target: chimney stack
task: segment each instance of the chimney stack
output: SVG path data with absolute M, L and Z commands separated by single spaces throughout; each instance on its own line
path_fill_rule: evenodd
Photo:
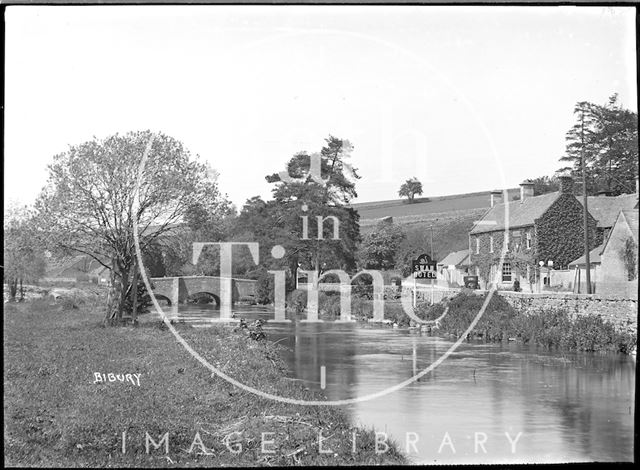
M 534 196 L 534 183 L 530 180 L 526 180 L 521 183 L 520 184 L 521 191 L 520 192 L 520 201 L 521 203 L 526 199 Z
M 490 194 L 490 201 L 491 207 L 493 207 L 497 204 L 501 203 L 502 201 L 502 191 L 498 190 L 492 190 Z
M 560 193 L 565 194 L 573 194 L 573 179 L 571 176 L 567 175 L 562 175 L 564 176 L 559 176 L 560 186 Z

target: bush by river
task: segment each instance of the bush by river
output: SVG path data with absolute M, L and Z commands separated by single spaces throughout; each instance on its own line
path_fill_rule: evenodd
M 568 311 L 558 308 L 542 308 L 525 314 L 518 312 L 498 294 L 494 293 L 482 317 L 472 332 L 472 337 L 492 341 L 518 340 L 527 343 L 531 342 L 549 348 L 583 351 L 611 351 L 628 353 L 635 349 L 637 342 L 637 337 L 631 333 L 617 330 L 614 325 L 598 316 L 584 315 L 573 318 Z M 438 333 L 452 334 L 458 337 L 465 332 L 471 322 L 478 313 L 485 300 L 487 294 L 482 295 L 470 294 L 463 292 L 448 301 L 449 312 L 439 323 Z M 418 307 L 418 315 L 422 318 L 432 320 L 439 317 L 444 312 L 445 304 L 429 306 L 424 304 Z
M 206 370 L 180 345 L 162 323 L 145 317 L 138 327 L 103 328 L 101 303 L 86 302 L 71 308 L 49 298 L 4 305 L 5 466 L 176 466 L 367 465 L 407 462 L 392 442 L 386 453 L 376 453 L 375 431 L 352 427 L 345 413 L 340 408 L 300 406 L 264 399 L 237 388 Z M 309 400 L 323 398 L 288 378 L 276 344 L 254 341 L 225 327 L 201 329 L 179 324 L 180 334 L 212 364 L 246 384 L 277 395 Z M 145 451 L 145 432 L 157 443 L 168 432 L 169 454 L 163 446 Z M 352 452 L 352 433 L 357 432 L 356 453 Z M 332 453 L 320 453 L 319 434 L 323 437 L 322 450 L 331 449 Z M 126 453 L 122 452 L 122 432 L 126 432 Z
M 326 292 L 320 291 L 318 294 L 318 314 L 320 319 L 332 321 L 336 320 L 340 317 L 341 307 L 340 294 L 336 292 Z M 367 321 L 373 317 L 373 300 L 364 296 L 352 295 L 351 300 L 351 311 L 352 319 L 360 321 Z M 307 291 L 302 289 L 291 291 L 287 298 L 287 310 L 291 318 L 306 318 L 305 310 L 307 305 Z M 409 326 L 411 320 L 404 312 L 399 300 L 385 300 L 384 305 L 384 318 L 390 323 L 394 323 L 398 326 L 402 327 Z

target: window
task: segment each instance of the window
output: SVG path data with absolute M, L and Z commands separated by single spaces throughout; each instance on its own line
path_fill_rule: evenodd
M 493 236 L 490 236 L 490 248 L 489 252 L 492 253 L 494 252 L 494 240 Z
M 510 263 L 503 263 L 502 274 L 502 282 L 512 282 L 512 274 L 511 267 Z
M 526 235 L 526 249 L 531 249 L 531 240 L 532 242 L 531 232 L 527 232 Z
M 476 237 L 475 242 L 476 240 L 476 254 L 479 254 L 480 248 L 480 242 L 479 237 Z

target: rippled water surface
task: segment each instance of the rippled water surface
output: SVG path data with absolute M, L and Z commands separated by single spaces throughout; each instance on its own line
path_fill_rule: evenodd
M 582 353 L 561 354 L 512 343 L 505 345 L 464 343 L 437 367 L 419 380 L 382 397 L 345 406 L 354 422 L 385 432 L 403 447 L 415 463 L 466 463 L 602 461 L 633 461 L 635 359 L 624 355 L 598 355 Z M 269 340 L 276 341 L 285 348 L 283 353 L 293 378 L 321 391 L 321 367 L 326 371 L 325 395 L 332 400 L 354 398 L 382 391 L 409 379 L 441 357 L 454 344 L 450 340 L 389 328 L 370 328 L 355 324 L 322 323 L 310 324 L 298 322 L 284 325 L 266 325 Z M 192 319 L 207 319 L 219 315 L 213 306 L 181 306 L 180 317 Z M 261 307 L 236 307 L 235 313 L 248 319 L 273 318 L 272 310 Z

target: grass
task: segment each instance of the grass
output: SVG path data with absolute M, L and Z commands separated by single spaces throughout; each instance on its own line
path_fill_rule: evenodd
M 407 461 L 394 444 L 385 454 L 375 454 L 375 431 L 354 428 L 343 410 L 333 407 L 296 406 L 264 399 L 244 391 L 211 374 L 190 356 L 163 324 L 146 316 L 138 327 L 101 328 L 102 308 L 98 303 L 86 303 L 72 308 L 44 299 L 20 304 L 6 304 L 4 322 L 5 466 L 124 466 L 128 467 L 322 465 L 348 465 L 401 464 Z M 185 325 L 177 327 L 191 346 L 224 372 L 258 389 L 293 398 L 322 399 L 319 395 L 287 377 L 277 344 L 253 341 L 224 327 L 197 329 Z M 139 386 L 124 382 L 94 382 L 94 372 L 120 374 L 141 374 Z M 146 432 L 157 442 L 168 431 L 170 450 L 165 455 L 164 448 L 145 450 Z M 261 453 L 262 432 L 271 433 L 264 440 L 274 440 L 274 454 Z M 324 439 L 322 447 L 334 451 L 329 454 L 319 453 L 318 438 L 320 431 Z M 209 455 L 205 455 L 197 444 L 189 453 L 197 433 Z M 358 432 L 356 452 L 352 453 L 352 431 Z M 127 431 L 127 453 L 122 453 L 122 434 Z M 238 443 L 242 445 L 241 453 L 233 453 Z M 239 439 L 237 443 L 224 439 L 229 436 Z
M 472 209 L 474 210 L 459 211 L 442 214 L 429 214 L 395 218 L 393 222 L 397 224 L 406 232 L 408 240 L 415 240 L 415 243 L 421 243 L 427 251 L 431 236 L 431 229 L 433 229 L 433 240 L 434 256 L 436 260 L 442 260 L 450 253 L 468 248 L 468 234 L 476 221 L 480 220 L 487 209 Z M 361 231 L 363 236 L 370 232 L 375 226 L 374 220 L 368 221 L 361 221 Z
M 485 191 L 481 192 L 435 197 L 431 196 L 417 199 L 413 204 L 407 204 L 405 199 L 397 199 L 393 200 L 358 203 L 353 204 L 352 207 L 358 211 L 362 220 L 382 218 L 387 216 L 400 217 L 474 209 L 488 209 L 490 206 L 490 191 Z M 519 188 L 509 189 L 510 198 L 519 193 Z

